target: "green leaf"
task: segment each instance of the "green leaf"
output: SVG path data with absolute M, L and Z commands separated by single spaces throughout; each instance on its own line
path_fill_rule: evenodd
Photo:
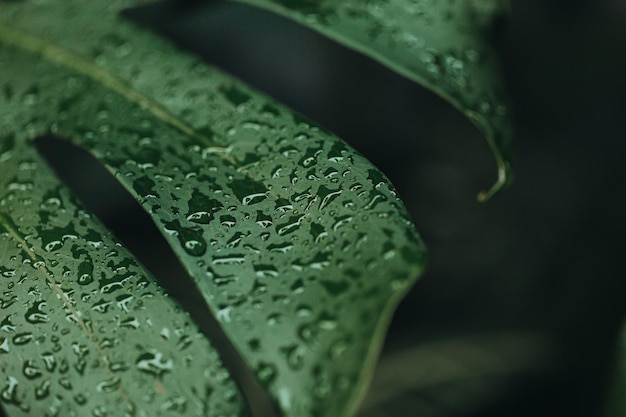
M 81 315 L 91 307 L 92 299 L 82 300 L 83 291 L 74 274 L 83 260 L 97 269 L 108 252 L 103 246 L 84 244 L 84 253 L 71 251 L 74 242 L 89 242 L 89 229 L 105 235 L 87 213 L 63 207 L 63 222 L 42 209 L 49 197 L 43 184 L 53 180 L 27 140 L 49 132 L 88 150 L 116 176 L 155 221 L 235 347 L 286 416 L 343 416 L 352 414 L 369 378 L 390 316 L 399 300 L 424 267 L 424 247 L 407 212 L 384 175 L 342 141 L 240 83 L 142 31 L 114 19 L 114 12 L 127 3 L 123 1 L 46 0 L 0 4 L 0 61 L 8 64 L 0 66 L 0 162 L 0 204 L 6 248 L 29 253 L 58 269 L 48 273 L 60 279 L 65 268 L 71 272 L 59 287 L 73 292 Z M 205 341 L 206 353 L 195 352 L 190 365 L 195 370 L 174 382 L 182 391 L 204 394 L 196 385 L 205 386 L 208 382 L 197 375 L 214 357 Z M 100 332 L 114 331 L 113 323 L 90 327 L 76 325 L 71 331 L 87 341 L 102 338 Z M 113 351 L 117 356 L 145 342 L 143 333 L 121 338 Z M 34 391 L 37 385 L 20 373 L 3 370 L 3 376 L 17 379 L 21 392 Z M 148 403 L 145 409 L 138 405 L 137 415 L 155 415 L 152 402 L 133 392 L 128 398 Z M 130 281 L 124 281 L 112 294 L 139 296 Z M 211 407 L 227 407 L 231 398 L 211 395 Z M 97 357 L 86 365 L 85 375 L 109 362 Z M 84 386 L 91 376 L 73 375 L 72 385 Z M 95 274 L 95 289 L 105 284 L 107 275 Z M 32 330 L 52 339 L 52 335 L 43 325 Z M 10 364 L 22 359 L 21 353 L 12 348 Z M 44 406 L 54 407 L 57 395 L 50 395 Z M 14 380 L 8 378 L 0 390 L 10 390 Z M 70 194 L 63 186 L 55 185 L 56 194 Z M 25 352 L 34 356 L 38 344 L 34 342 Z M 27 288 L 33 276 L 26 274 L 21 285 Z M 41 286 L 47 298 L 54 298 L 49 287 Z M 47 325 L 72 323 L 51 318 Z M 133 263 L 137 276 L 149 276 Z M 113 387 L 115 395 L 122 395 L 120 387 Z M 24 309 L 21 299 L 14 309 Z M 114 309 L 104 319 L 113 320 Z M 154 310 L 145 309 L 146 320 Z M 59 300 L 55 309 L 66 308 Z
M 247 416 L 241 396 L 215 351 L 186 314 L 159 288 L 154 279 L 137 262 L 93 217 L 78 205 L 21 135 L 13 137 L 2 135 L 0 187 L 3 191 L 0 207 L 0 397 L 8 416 L 87 416 L 161 416 L 174 414 L 188 416 L 223 415 Z
M 478 200 L 485 201 L 512 180 L 511 162 L 513 134 L 509 107 L 493 44 L 492 34 L 495 24 L 509 13 L 508 0 L 344 0 L 233 0 L 269 9 L 288 17 L 371 57 L 403 75 L 430 89 L 451 103 L 471 120 L 484 134 L 495 156 L 498 168 L 498 179 L 489 191 L 481 192 Z

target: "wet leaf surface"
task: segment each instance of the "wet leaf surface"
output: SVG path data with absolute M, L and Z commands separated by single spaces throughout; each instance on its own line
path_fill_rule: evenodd
M 55 331 L 69 367 L 78 360 L 71 345 L 77 340 L 79 353 L 87 350 L 84 369 L 67 378 L 72 387 L 84 388 L 86 399 L 111 370 L 113 362 L 96 346 L 110 332 L 118 341 L 109 354 L 129 364 L 107 388 L 111 395 L 87 401 L 90 406 L 118 407 L 112 414 L 121 416 L 132 401 L 136 415 L 166 415 L 165 408 L 142 390 L 176 392 L 174 413 L 201 414 L 199 401 L 211 395 L 207 407 L 224 407 L 223 416 L 241 413 L 240 398 L 227 382 L 214 392 L 207 388 L 217 378 L 227 379 L 207 342 L 160 291 L 155 281 L 78 206 L 36 155 L 29 140 L 49 132 L 88 150 L 113 173 L 152 217 L 239 352 L 286 416 L 342 416 L 354 411 L 368 379 L 393 308 L 424 267 L 424 247 L 405 208 L 384 175 L 342 141 L 240 83 L 129 24 L 116 20 L 115 13 L 125 1 L 64 2 L 2 3 L 0 10 L 0 61 L 11 64 L 0 66 L 0 106 L 3 116 L 0 127 L 0 208 L 4 267 L 16 272 L 2 284 L 3 297 L 14 301 L 3 317 L 20 317 L 25 326 L 0 329 L 4 343 L 32 325 L 32 339 L 21 349 L 1 350 L 3 405 L 10 414 L 34 405 L 39 382 L 27 378 L 20 366 L 53 348 Z M 58 375 L 50 375 L 50 393 L 39 409 L 53 409 L 67 393 Z M 183 328 L 195 342 L 193 355 L 173 355 Z M 155 295 L 139 304 L 144 290 L 136 281 L 142 279 Z M 40 288 L 34 295 L 28 294 L 31 286 Z
M 217 353 L 187 316 L 162 290 L 155 281 L 119 243 L 88 213 L 82 208 L 56 179 L 22 135 L 17 135 L 11 148 L 2 153 L 0 216 L 0 388 L 0 400 L 8 416 L 110 416 L 221 415 L 238 416 L 247 415 L 241 395 L 220 361 Z
M 494 47 L 493 36 L 498 24 L 509 15 L 509 3 L 505 0 L 349 0 L 345 1 L 327 0 L 318 1 L 302 0 L 234 0 L 269 9 L 299 22 L 371 57 L 409 78 L 432 90 L 451 103 L 463 113 L 484 133 L 496 159 L 498 170 L 498 181 L 491 189 L 478 195 L 480 200 L 486 200 L 512 179 L 511 161 L 513 136 L 510 110 Z

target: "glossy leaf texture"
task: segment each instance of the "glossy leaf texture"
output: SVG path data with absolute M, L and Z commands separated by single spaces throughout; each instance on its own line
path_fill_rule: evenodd
M 2 193 L 0 209 L 0 401 L 8 416 L 200 416 L 211 415 L 248 416 L 242 397 L 214 349 L 185 313 L 161 290 L 156 282 L 118 242 L 85 210 L 55 178 L 22 134 L 6 134 L 4 122 L 0 147 L 0 188 Z
M 0 173 L 6 184 L 0 194 L 0 211 L 15 224 L 4 239 L 17 248 L 21 243 L 13 234 L 19 233 L 37 256 L 58 257 L 59 266 L 72 256 L 64 231 L 59 232 L 61 247 L 49 246 L 45 229 L 66 227 L 66 223 L 52 223 L 37 210 L 32 214 L 19 214 L 15 201 L 31 199 L 35 209 L 44 199 L 37 179 L 29 180 L 32 185 L 20 185 L 20 164 L 25 161 L 37 172 L 44 169 L 26 140 L 48 131 L 88 150 L 114 174 L 152 217 L 236 348 L 285 416 L 350 416 L 367 382 L 393 309 L 423 268 L 425 250 L 408 213 L 384 175 L 342 141 L 260 94 L 153 36 L 115 18 L 115 13 L 125 1 L 44 0 L 0 4 L 0 61 L 0 91 L 2 160 L 15 161 Z M 91 260 L 103 256 L 99 247 L 87 248 Z M 144 341 L 131 336 L 125 340 L 131 347 Z M 82 219 L 76 212 L 73 221 L 93 224 L 90 218 Z M 86 239 L 83 228 L 72 235 Z M 79 286 L 66 284 L 78 294 Z M 198 382 L 192 373 L 188 383 Z
M 479 200 L 486 200 L 512 180 L 512 152 L 513 132 L 509 105 L 494 46 L 493 34 L 496 25 L 509 14 L 508 0 L 283 0 L 234 0 L 268 9 L 288 17 L 371 57 L 403 75 L 430 89 L 451 103 L 463 113 L 483 132 L 495 156 L 498 168 L 498 179 L 490 190 L 479 193 Z

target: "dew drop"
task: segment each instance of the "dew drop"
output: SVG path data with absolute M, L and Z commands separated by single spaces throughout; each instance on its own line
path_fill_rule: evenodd
M 173 368 L 173 361 L 170 359 L 165 359 L 162 353 L 154 349 L 150 349 L 150 350 L 140 355 L 135 362 L 136 367 L 141 371 L 160 377 L 167 372 L 171 372 Z
M 96 390 L 99 392 L 109 393 L 113 392 L 118 389 L 121 384 L 121 380 L 118 376 L 114 376 L 106 380 L 99 382 L 96 386 Z
M 286 356 L 288 366 L 293 370 L 298 370 L 302 368 L 304 363 L 305 348 L 300 345 L 295 344 L 281 348 L 281 352 Z
M 256 374 L 259 381 L 262 386 L 267 386 L 272 383 L 275 379 L 277 375 L 277 370 L 275 365 L 268 363 L 264 362 L 260 362 L 258 368 L 257 366 Z
M 23 365 L 22 370 L 22 371 L 24 375 L 27 379 L 32 380 L 42 376 L 42 373 L 40 369 L 34 365 L 33 361 L 29 360 L 26 360 Z
M 42 383 L 35 388 L 35 397 L 37 400 L 41 400 L 48 397 L 50 392 L 50 386 L 51 384 L 49 380 L 44 380 Z
M 267 321 L 268 325 L 273 326 L 277 325 L 277 324 L 281 323 L 282 319 L 282 314 L 278 313 L 272 313 L 267 317 Z

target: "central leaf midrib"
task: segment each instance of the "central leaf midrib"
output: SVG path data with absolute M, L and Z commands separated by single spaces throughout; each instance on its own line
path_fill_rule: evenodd
M 254 383 L 256 381 L 254 373 L 218 321 L 212 308 L 203 298 L 194 306 L 187 299 L 180 297 L 180 287 L 186 285 L 202 297 L 201 294 L 182 261 L 176 256 L 172 248 L 173 243 L 156 225 L 148 210 L 140 204 L 129 188 L 123 186 L 111 172 L 105 169 L 95 157 L 80 147 L 68 141 L 54 138 L 45 138 L 44 140 L 53 146 L 65 146 L 57 153 L 65 157 L 52 159 L 50 149 L 46 151 L 37 146 L 38 152 L 43 156 L 60 180 L 84 206 L 91 213 L 110 231 L 142 269 L 164 288 L 169 297 L 177 302 L 189 315 L 192 321 L 217 352 L 223 365 L 240 388 L 246 399 L 246 404 L 251 411 L 253 417 L 277 416 L 271 408 L 268 391 Z M 176 268 L 173 276 L 179 277 L 174 281 L 163 274 L 127 238 L 137 234 L 133 229 L 139 221 L 130 222 L 123 231 L 103 216 L 102 210 L 87 197 L 86 193 L 94 191 L 90 188 L 80 187 L 67 172 L 63 173 L 58 164 L 64 164 L 68 154 L 71 160 L 83 159 L 80 164 L 84 170 L 96 176 L 105 175 L 111 179 L 111 183 L 106 185 L 110 194 L 118 195 L 110 189 L 118 186 L 136 208 L 138 215 L 147 217 L 154 231 L 151 236 L 144 233 L 145 239 L 161 239 L 165 253 L 159 253 L 159 257 L 171 259 Z M 89 164 L 97 165 L 98 169 L 88 168 Z M 73 148 L 83 154 L 73 154 Z M 132 208 L 127 206 L 127 211 L 132 212 Z M 173 286 L 178 287 L 178 291 L 174 291 Z M 104 181 L 94 180 L 99 184 Z
M 10 216 L 0 211 L 0 224 L 7 232 L 21 247 L 21 249 L 33 263 L 33 267 L 41 272 L 60 301 L 71 313 L 73 318 L 89 340 L 93 345 L 101 361 L 104 368 L 111 378 L 118 378 L 110 367 L 110 361 L 98 342 L 96 337 L 86 324 L 77 310 L 72 305 L 71 301 L 69 300 L 48 268 L 45 259 L 36 253 L 29 245 L 26 241 L 26 237 L 22 235 L 14 224 Z M 119 387 L 119 392 L 121 396 L 131 409 L 134 407 L 134 403 L 121 383 Z
M 0 24 L 0 42 L 38 55 L 52 63 L 72 70 L 114 91 L 129 101 L 148 111 L 158 118 L 186 135 L 195 139 L 203 144 L 216 150 L 220 149 L 225 152 L 213 152 L 234 165 L 238 165 L 236 161 L 226 154 L 227 149 L 200 133 L 176 116 L 170 113 L 167 109 L 107 71 L 93 64 L 81 56 L 44 39 L 7 26 Z
M 230 155 L 231 145 L 225 147 L 199 132 L 164 107 L 104 69 L 100 68 L 79 55 L 44 39 L 0 23 L 0 43 L 27 51 L 40 56 L 49 62 L 74 71 L 115 92 L 129 101 L 149 112 L 162 121 L 189 137 L 197 141 L 202 145 L 212 149 L 211 155 L 215 155 L 233 166 L 251 180 L 261 185 L 271 194 L 278 197 L 274 191 L 270 189 L 265 182 L 255 177 L 238 161 Z
M 113 91 L 130 102 L 149 112 L 157 118 L 204 146 L 212 148 L 211 154 L 216 156 L 233 166 L 242 174 L 250 179 L 262 185 L 272 194 L 265 183 L 257 178 L 252 177 L 249 171 L 236 160 L 228 154 L 230 148 L 224 147 L 198 132 L 186 123 L 172 114 L 165 108 L 105 70 L 94 65 L 78 54 L 71 52 L 48 41 L 4 25 L 0 24 L 0 43 L 37 55 L 51 63 L 75 72 Z M 95 338 L 62 291 L 51 273 L 47 269 L 45 264 L 39 268 L 61 301 L 70 311 L 82 330 L 90 341 L 94 344 L 104 366 L 111 377 L 116 377 L 108 366 L 107 355 L 102 351 Z M 29 258 L 34 262 L 43 261 L 41 257 L 29 249 L 24 237 L 13 227 L 11 222 L 4 213 L 0 212 L 0 226 L 6 230 L 16 243 L 21 244 Z M 220 356 L 229 358 L 230 368 L 234 367 L 232 362 L 244 364 L 244 369 L 249 369 L 237 350 L 231 345 L 232 351 L 225 354 L 224 349 L 220 349 Z M 119 390 L 120 394 L 128 404 L 132 407 L 134 403 L 121 384 Z M 203 331 L 208 339 L 209 328 L 213 334 L 216 328 L 223 332 L 215 318 L 211 316 L 215 323 Z M 253 395 L 259 396 L 259 389 L 253 389 Z M 232 344 L 223 333 L 221 338 Z M 248 402 L 251 407 L 250 398 Z

